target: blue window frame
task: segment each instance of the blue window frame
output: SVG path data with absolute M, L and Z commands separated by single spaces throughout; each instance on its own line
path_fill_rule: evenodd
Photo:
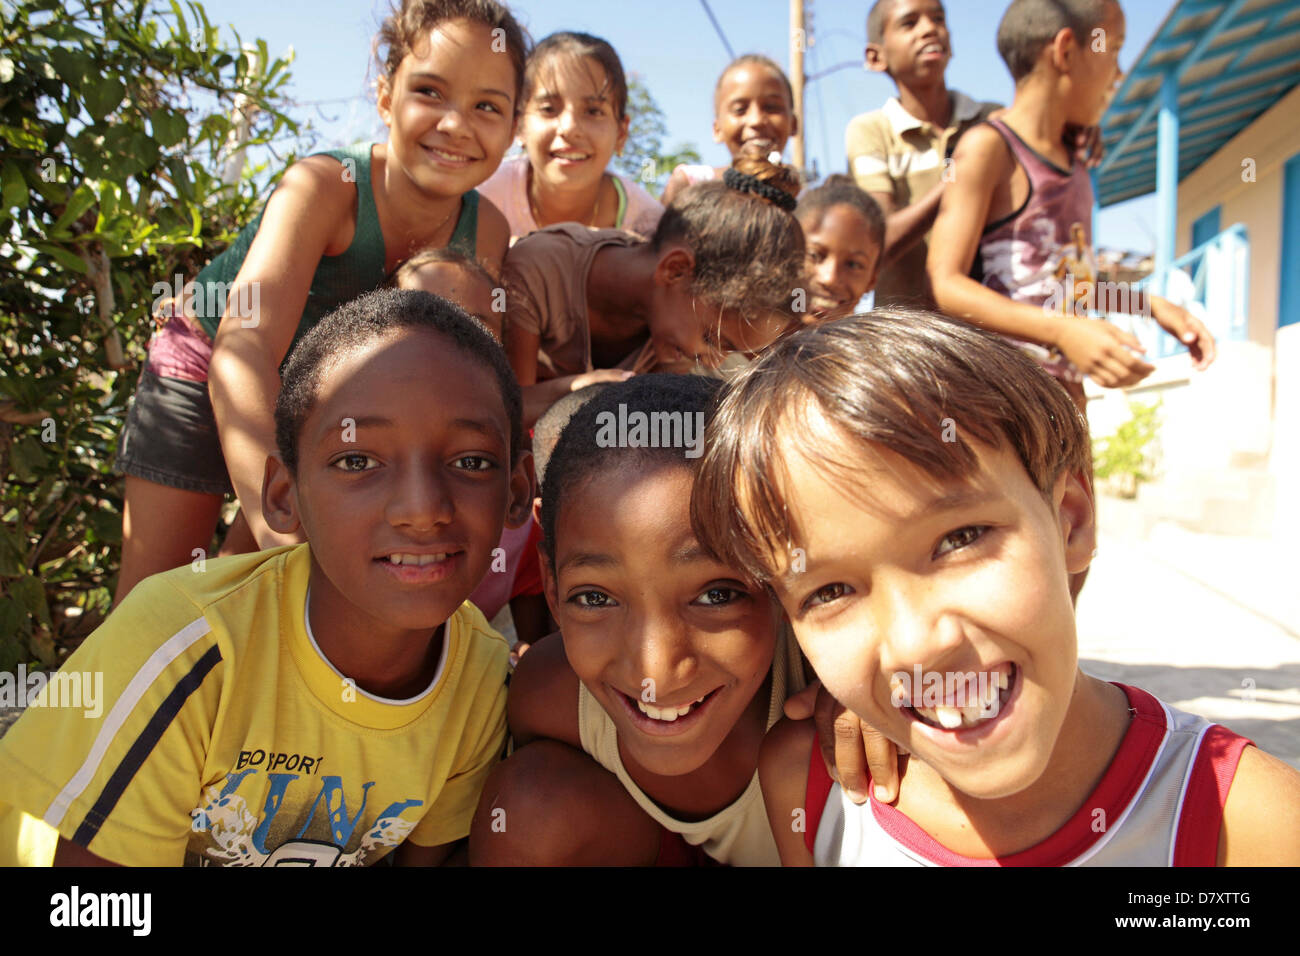
M 1194 249 L 1213 238 L 1220 232 L 1220 218 L 1221 206 L 1216 206 L 1193 222 L 1190 248 Z
M 1283 197 L 1283 208 L 1278 319 L 1279 327 L 1300 322 L 1300 153 L 1287 160 L 1284 168 Z

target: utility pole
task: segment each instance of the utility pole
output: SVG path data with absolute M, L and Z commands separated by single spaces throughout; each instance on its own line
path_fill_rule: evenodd
M 791 138 L 793 163 L 802 175 L 805 165 L 804 76 L 804 52 L 807 45 L 805 27 L 804 0 L 790 0 L 790 77 L 794 100 L 794 114 L 798 121 L 798 130 Z
M 257 103 L 241 91 L 235 98 L 232 116 L 233 124 L 226 141 L 227 158 L 223 167 L 221 179 L 225 185 L 238 184 L 246 162 L 246 144 L 250 138 L 252 122 L 258 111 Z M 261 59 L 257 46 L 246 42 L 242 44 L 242 52 L 248 67 L 246 77 L 260 77 L 268 65 Z

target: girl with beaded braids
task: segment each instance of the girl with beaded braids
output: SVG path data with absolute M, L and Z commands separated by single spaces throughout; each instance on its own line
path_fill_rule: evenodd
M 800 182 L 793 168 L 743 150 L 724 179 L 686 188 L 666 210 L 650 241 L 616 231 L 565 224 L 542 229 L 517 242 L 507 255 L 504 276 L 508 302 L 504 345 L 524 392 L 526 424 L 531 424 L 561 395 L 597 381 L 622 380 L 633 373 L 717 368 L 730 352 L 752 357 L 795 325 L 796 288 L 803 283 L 804 236 L 793 212 Z

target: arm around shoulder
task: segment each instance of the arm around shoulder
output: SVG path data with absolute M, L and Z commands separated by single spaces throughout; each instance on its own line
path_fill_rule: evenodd
M 939 282 L 946 284 L 954 277 L 968 277 L 986 223 L 991 203 L 998 186 L 1009 176 L 1011 170 L 1005 147 L 999 134 L 989 127 L 974 127 L 963 136 L 954 152 L 951 181 L 946 183 L 931 236 L 928 267 L 936 298 L 943 307 Z
M 1218 866 L 1300 866 L 1300 773 L 1279 759 L 1251 745 L 1243 750 L 1225 803 L 1218 852 Z
M 804 841 L 810 809 L 805 806 L 806 784 L 816 733 L 811 720 L 795 721 L 784 718 L 770 729 L 760 749 L 759 776 L 770 825 L 783 866 L 813 866 L 813 857 Z
M 480 194 L 479 203 L 476 242 L 477 258 L 493 277 L 500 277 L 510 242 L 510 226 L 505 216 L 492 201 Z
M 562 637 L 557 632 L 537 642 L 520 659 L 511 681 L 507 718 L 516 749 L 538 738 L 550 738 L 577 747 L 581 746 L 578 724 L 578 681 L 565 656 Z

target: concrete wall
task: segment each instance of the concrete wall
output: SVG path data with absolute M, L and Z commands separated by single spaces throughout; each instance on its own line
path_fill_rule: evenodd
M 1271 347 L 1276 332 L 1279 289 L 1284 162 L 1300 152 L 1300 126 L 1294 119 L 1300 112 L 1300 89 L 1299 85 L 1208 159 L 1180 184 L 1177 217 L 1177 256 L 1190 251 L 1191 225 L 1197 218 L 1217 205 L 1221 206 L 1220 224 L 1223 230 L 1238 222 L 1246 226 L 1251 252 L 1249 316 L 1249 339 Z M 1243 182 L 1243 160 L 1254 159 L 1255 182 Z
M 1244 223 L 1250 245 L 1247 342 L 1220 342 L 1218 361 L 1206 372 L 1193 371 L 1185 355 L 1159 361 L 1157 371 L 1139 387 L 1120 393 L 1089 386 L 1089 416 L 1094 436 L 1106 435 L 1128 417 L 1127 401 L 1162 402 L 1158 481 L 1143 488 L 1139 499 L 1149 520 L 1173 520 L 1196 531 L 1275 538 L 1300 530 L 1300 324 L 1278 330 L 1284 163 L 1300 151 L 1300 90 L 1298 86 L 1189 175 L 1179 186 L 1177 255 L 1190 251 L 1191 223 L 1218 204 L 1221 229 Z M 1243 180 L 1243 160 L 1253 160 L 1254 182 Z

